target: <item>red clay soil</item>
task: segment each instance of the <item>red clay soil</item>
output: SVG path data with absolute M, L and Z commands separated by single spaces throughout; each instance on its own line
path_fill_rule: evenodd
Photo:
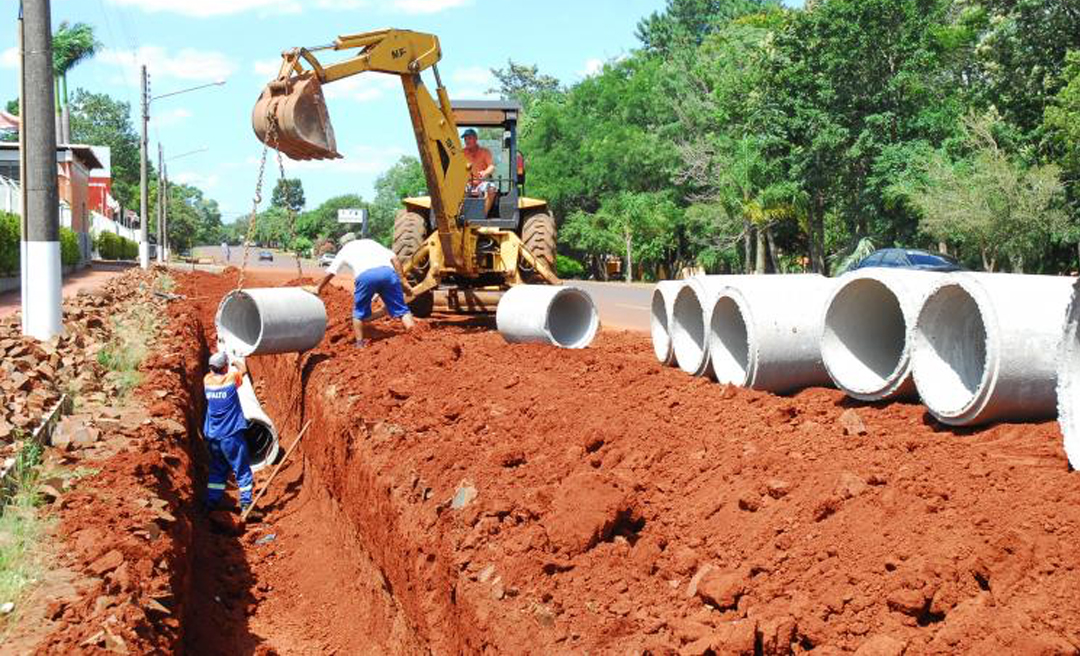
M 355 350 L 348 323 L 350 294 L 331 286 L 326 293 L 330 322 L 324 342 L 313 352 L 248 359 L 261 399 L 289 444 L 305 421 L 313 425 L 269 496 L 267 520 L 241 537 L 196 530 L 197 598 L 187 599 L 189 649 L 277 651 L 281 653 L 363 652 L 666 653 L 1061 654 L 1080 653 L 1080 474 L 1069 472 L 1056 423 L 1008 424 L 961 432 L 936 424 L 919 404 L 859 405 L 831 389 L 810 389 L 789 398 L 721 386 L 657 365 L 645 336 L 603 331 L 591 348 L 577 351 L 504 343 L 488 319 L 432 318 L 411 334 L 383 321 L 372 347 Z M 219 297 L 236 285 L 232 275 L 191 274 L 180 279 L 213 344 L 212 319 Z M 866 429 L 845 431 L 840 415 L 853 408 Z
M 112 417 L 99 418 L 100 425 L 107 426 L 101 440 L 112 454 L 102 461 L 72 459 L 68 464 L 90 469 L 91 473 L 53 506 L 52 517 L 57 520 L 58 564 L 78 575 L 74 596 L 48 600 L 44 615 L 50 630 L 34 651 L 43 654 L 112 653 L 171 653 L 184 635 L 183 621 L 190 583 L 192 531 L 192 465 L 188 437 L 199 417 L 190 393 L 206 355 L 198 323 L 188 310 L 175 305 L 170 326 L 163 331 L 158 350 L 142 363 L 143 381 L 135 394 L 143 400 Z

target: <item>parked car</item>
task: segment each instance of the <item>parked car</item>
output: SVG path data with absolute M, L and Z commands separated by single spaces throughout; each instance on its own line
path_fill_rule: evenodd
M 318 259 L 318 265 L 322 267 L 328 267 L 332 262 L 336 254 L 332 252 L 328 252 L 321 255 Z
M 258 261 L 273 261 L 274 257 L 272 252 L 268 250 L 260 250 L 258 256 Z
M 875 251 L 855 265 L 852 270 L 874 267 L 902 268 L 940 272 L 960 271 L 966 269 L 958 261 L 948 255 L 917 249 L 893 248 L 884 248 Z

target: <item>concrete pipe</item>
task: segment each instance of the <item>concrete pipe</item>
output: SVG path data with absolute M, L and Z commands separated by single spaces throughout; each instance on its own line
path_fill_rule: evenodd
M 216 317 L 218 335 L 228 352 L 239 356 L 260 355 L 304 351 L 316 347 L 321 341 L 325 332 L 327 321 L 325 306 L 320 298 L 297 287 L 257 288 L 232 291 L 221 300 Z
M 851 397 L 866 401 L 915 397 L 915 386 L 911 376 L 911 337 L 920 308 L 930 289 L 944 274 L 900 269 L 868 268 L 838 278 L 836 288 L 826 303 L 821 346 L 822 360 L 833 382 Z
M 655 286 L 652 296 L 650 312 L 650 328 L 653 347 L 657 360 L 664 365 L 675 365 L 675 359 L 671 336 L 673 304 L 680 289 L 688 283 L 681 281 L 661 281 Z
M 1080 470 L 1080 281 L 1073 285 L 1072 295 L 1065 317 L 1064 333 L 1059 348 L 1057 359 L 1057 385 L 1058 421 L 1064 440 L 1064 449 L 1070 464 L 1074 470 Z
M 249 425 L 245 433 L 245 440 L 248 450 L 252 470 L 257 471 L 276 462 L 279 450 L 278 434 L 272 421 L 262 408 L 257 398 L 249 376 L 245 375 L 243 383 L 237 391 L 243 412 L 248 421 Z
M 962 272 L 945 275 L 932 288 L 917 318 L 912 355 L 913 375 L 918 392 L 931 414 L 945 424 L 960 426 L 1005 419 L 1036 419 L 1053 417 L 1056 410 L 1056 359 L 1062 335 L 1061 327 L 1071 292 L 1072 279 L 1062 277 Z
M 709 315 L 721 290 L 736 281 L 755 277 L 748 275 L 715 275 L 711 276 L 695 276 L 687 279 L 682 287 L 677 291 L 672 305 L 671 324 L 671 337 L 674 360 L 679 368 L 692 375 L 707 375 L 711 373 L 709 357 L 707 330 Z
M 830 380 L 821 360 L 821 343 L 823 307 L 835 284 L 835 280 L 815 274 L 745 276 L 724 288 L 717 297 L 709 319 L 708 346 L 716 381 L 755 389 L 783 393 L 811 386 L 828 385 Z
M 496 311 L 497 329 L 508 343 L 547 343 L 564 348 L 584 348 L 591 343 L 599 327 L 599 320 L 596 307 L 588 292 L 582 289 L 568 286 L 518 285 L 505 292 L 498 304 Z

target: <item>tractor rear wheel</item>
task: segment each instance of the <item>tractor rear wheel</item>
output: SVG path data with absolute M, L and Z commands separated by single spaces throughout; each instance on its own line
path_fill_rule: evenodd
M 544 261 L 553 272 L 555 270 L 556 242 L 556 225 L 554 220 L 549 214 L 538 213 L 530 216 L 525 220 L 522 231 L 522 240 L 533 256 Z M 522 268 L 527 272 L 529 281 L 543 279 L 524 263 Z
M 401 209 L 395 217 L 394 227 L 393 248 L 394 253 L 404 266 L 422 246 L 426 237 L 426 223 L 423 217 L 416 213 Z M 433 293 L 429 291 L 414 299 L 408 304 L 413 315 L 422 318 L 430 316 L 434 302 Z M 415 269 L 410 272 L 409 279 L 410 284 L 416 285 L 425 278 L 427 273 L 427 265 Z

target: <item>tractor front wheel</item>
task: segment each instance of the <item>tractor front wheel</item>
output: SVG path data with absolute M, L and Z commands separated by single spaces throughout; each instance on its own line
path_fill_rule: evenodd
M 395 217 L 394 228 L 393 251 L 403 265 L 409 262 L 415 253 L 419 251 L 425 240 L 426 234 L 426 223 L 423 217 L 416 213 L 405 210 L 401 210 Z M 422 318 L 429 316 L 432 311 L 434 303 L 433 292 L 429 291 L 422 294 L 409 303 L 410 310 L 414 316 Z M 426 277 L 427 265 L 420 267 L 414 267 L 410 273 L 409 280 L 410 284 L 416 285 Z

